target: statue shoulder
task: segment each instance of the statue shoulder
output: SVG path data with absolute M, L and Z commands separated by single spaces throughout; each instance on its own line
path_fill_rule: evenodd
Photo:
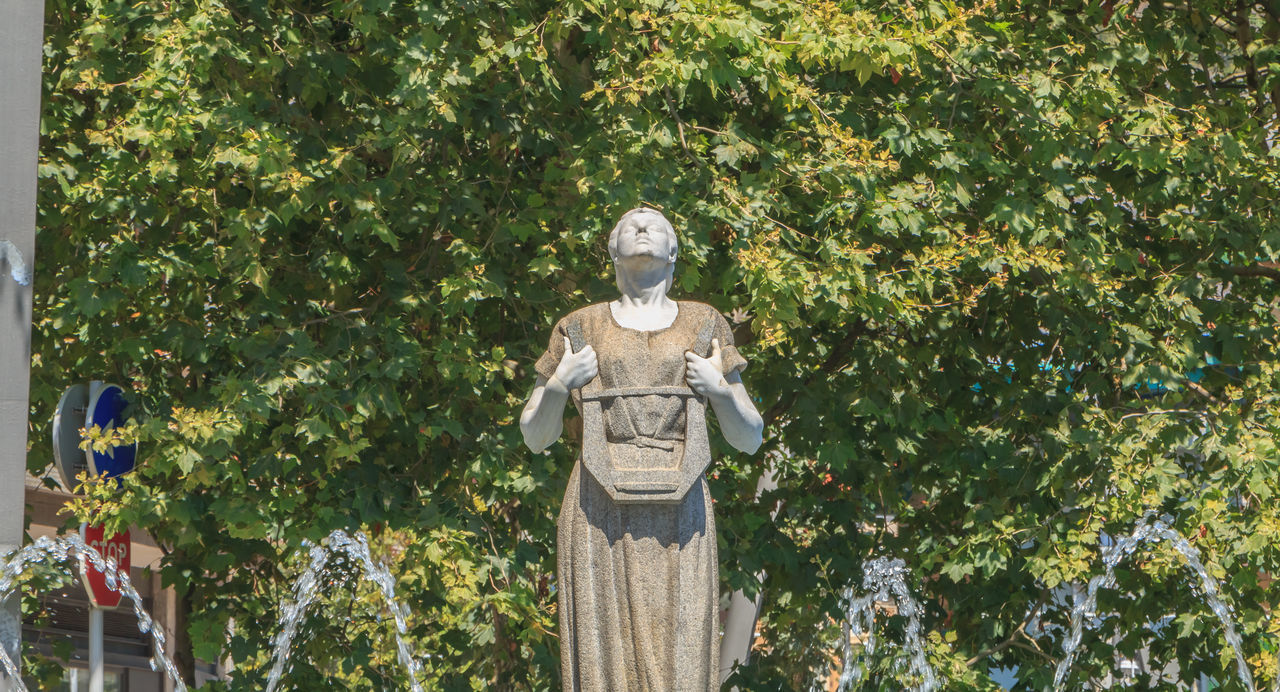
M 588 305 L 574 310 L 564 316 L 561 321 L 598 319 L 602 315 L 606 315 L 609 308 L 609 302 L 601 302 Z
M 685 300 L 677 301 L 681 311 L 690 313 L 704 320 L 708 319 L 713 320 L 724 320 L 724 316 L 715 308 L 709 304 L 698 301 Z
M 609 320 L 609 303 L 603 302 L 588 305 L 574 310 L 560 318 L 555 326 L 555 332 L 564 333 L 573 323 L 586 330 L 593 330 L 600 322 Z

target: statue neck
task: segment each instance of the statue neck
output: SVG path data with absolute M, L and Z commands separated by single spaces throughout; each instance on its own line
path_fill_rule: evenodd
M 674 263 L 664 263 L 632 261 L 625 264 L 619 263 L 616 267 L 616 283 L 624 301 L 640 306 L 665 305 L 667 293 L 674 269 Z
M 628 271 L 618 267 L 617 282 L 621 295 L 610 307 L 617 322 L 624 327 L 643 330 L 663 329 L 673 322 L 678 310 L 677 304 L 666 296 L 673 271 L 671 263 L 639 271 Z

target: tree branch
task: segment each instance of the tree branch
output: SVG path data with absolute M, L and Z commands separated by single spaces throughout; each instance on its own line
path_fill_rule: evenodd
M 986 649 L 967 661 L 966 666 L 972 666 L 979 661 L 993 654 L 997 653 L 1018 643 L 1016 640 L 1019 635 L 1024 634 L 1025 629 L 1039 612 L 1046 602 L 1043 596 L 1036 604 L 1013 632 L 1004 640 L 997 644 Z
M 1252 276 L 1269 278 L 1273 280 L 1280 281 L 1280 262 L 1261 262 L 1256 264 L 1247 266 L 1239 266 L 1229 265 L 1226 267 L 1229 271 L 1238 276 Z
M 1205 388 L 1197 383 L 1189 380 L 1182 382 L 1187 388 L 1199 395 L 1218 405 L 1223 405 L 1224 403 Z
M 360 313 L 365 311 L 366 307 L 360 307 L 334 312 L 322 317 L 316 318 L 302 322 L 299 326 L 304 327 L 325 322 L 335 318 L 347 316 Z
M 810 386 L 819 376 L 833 372 L 847 357 L 857 339 L 867 333 L 867 321 L 859 320 L 850 327 L 843 340 L 834 347 L 822 364 L 809 375 L 799 387 L 794 388 L 784 397 L 767 410 L 764 416 L 765 425 L 769 426 L 794 405 L 800 391 Z
M 1044 658 L 1050 662 L 1057 664 L 1058 660 L 1054 658 L 1042 650 L 1037 647 L 1030 646 L 1020 641 L 1015 641 L 1012 645 L 1013 647 L 1025 650 L 1029 652 L 1034 653 Z
M 1234 87 L 1245 88 L 1245 86 L 1238 83 L 1241 80 L 1247 80 L 1248 76 L 1247 72 L 1242 71 L 1225 76 L 1218 80 L 1209 82 L 1211 85 L 1217 87 Z M 1269 76 L 1269 68 L 1260 68 L 1256 70 L 1256 74 L 1260 79 Z
M 700 157 L 694 154 L 689 147 L 685 135 L 685 123 L 678 113 L 678 110 L 668 88 L 664 87 L 663 92 L 670 114 L 677 124 L 677 129 L 682 149 L 688 158 L 699 167 L 705 170 L 707 167 Z
M 1261 82 L 1256 64 L 1248 49 L 1253 37 L 1252 28 L 1250 24 L 1250 4 L 1245 0 L 1237 0 L 1236 15 L 1236 29 L 1235 34 L 1240 50 L 1240 55 L 1245 63 L 1246 82 L 1254 93 L 1257 104 L 1256 115 L 1260 121 L 1266 105 L 1266 96 L 1261 89 Z M 1269 149 L 1265 136 L 1260 140 L 1264 149 Z

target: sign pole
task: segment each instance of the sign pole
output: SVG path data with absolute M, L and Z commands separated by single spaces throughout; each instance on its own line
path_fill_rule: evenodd
M 90 602 L 88 635 L 89 641 L 89 692 L 104 692 L 105 667 L 103 636 L 103 624 L 105 610 L 117 607 L 123 595 L 119 589 L 110 587 L 105 572 L 94 568 L 91 560 L 81 558 L 81 575 L 86 587 Z M 119 574 L 128 574 L 131 567 L 131 536 L 128 530 L 114 535 L 107 535 L 102 525 L 86 524 L 81 525 L 81 537 L 89 547 L 109 563 L 113 563 Z
M 89 637 L 89 692 L 104 692 L 105 670 L 103 635 L 104 610 L 117 607 L 123 595 L 116 582 L 107 580 L 106 571 L 95 568 L 92 560 L 81 558 L 81 574 L 90 600 Z M 105 430 L 125 424 L 128 405 L 124 389 L 93 379 L 87 388 L 88 404 L 83 423 L 86 428 L 95 426 Z M 80 530 L 83 541 L 121 575 L 129 575 L 131 567 L 131 535 L 127 529 L 113 535 L 107 533 L 104 525 L 84 523 Z M 136 459 L 136 444 L 114 447 L 102 453 L 87 448 L 83 456 L 91 475 L 112 478 L 132 470 Z M 73 386 L 63 398 L 63 405 L 56 416 L 55 450 L 64 443 L 61 428 L 63 414 L 77 419 L 78 390 Z M 70 458 L 76 455 L 69 449 L 58 452 L 60 473 L 64 475 L 64 484 L 73 485 L 72 479 L 67 478 Z
M 91 605 L 89 613 L 89 692 L 104 692 L 104 659 L 103 636 L 104 609 Z
M 0 414 L 0 556 L 21 546 L 24 537 L 26 457 L 29 396 L 32 278 L 35 256 L 36 192 L 44 0 L 0 0 L 0 107 L 0 221 Z M 15 663 L 20 665 L 21 633 L 20 597 L 16 593 L 0 606 L 0 642 Z M 22 683 L 0 676 L 0 690 L 16 689 Z
M 89 671 L 88 692 L 104 692 L 104 672 L 103 627 L 104 613 L 102 608 L 92 602 L 90 606 L 88 629 L 89 649 Z M 103 386 L 103 381 L 94 380 L 89 383 L 89 401 L 93 400 Z M 102 552 L 99 545 L 92 545 L 94 549 Z M 86 452 L 87 457 L 92 458 L 92 450 Z M 86 419 L 85 426 L 89 424 Z

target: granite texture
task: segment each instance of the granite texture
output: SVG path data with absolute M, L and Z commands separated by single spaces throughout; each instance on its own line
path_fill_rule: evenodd
M 531 452 L 542 452 L 563 435 L 563 412 L 570 399 L 583 415 L 582 449 L 572 471 L 558 522 L 557 588 L 563 684 L 565 691 L 679 691 L 719 689 L 719 606 L 715 523 L 704 473 L 711 460 L 705 417 L 708 405 L 714 412 L 724 439 L 737 450 L 751 455 L 762 445 L 763 421 L 739 375 L 747 363 L 736 350 L 729 325 L 715 309 L 702 303 L 670 300 L 679 240 L 669 220 L 656 209 L 640 208 L 625 212 L 609 235 L 608 246 L 620 295 L 617 300 L 580 309 L 559 320 L 537 365 L 538 379 L 520 416 L 521 435 Z
M 570 314 L 556 324 L 548 348 L 534 367 L 549 381 L 564 355 L 566 338 L 576 352 L 589 343 L 597 354 L 599 375 L 571 396 L 584 417 L 583 451 L 572 472 L 559 517 L 557 562 L 561 655 L 565 690 L 718 690 L 718 584 L 715 528 L 711 502 L 703 474 L 710 458 L 704 414 L 705 402 L 686 385 L 686 351 L 706 356 L 711 339 L 718 340 L 724 375 L 740 370 L 747 364 L 734 347 L 730 327 L 718 311 L 701 303 L 681 301 L 674 321 L 666 328 L 642 331 L 619 326 L 607 304 L 593 305 Z

